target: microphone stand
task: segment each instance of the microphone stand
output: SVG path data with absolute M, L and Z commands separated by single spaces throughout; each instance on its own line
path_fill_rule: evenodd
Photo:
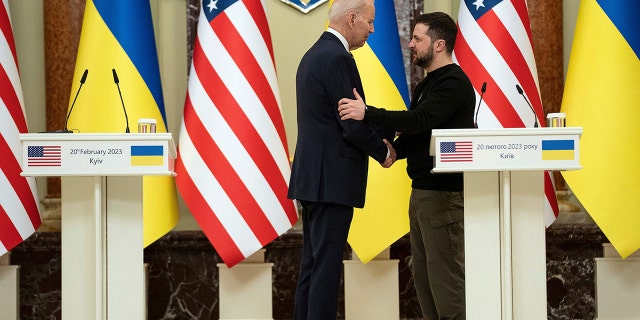
M 481 89 L 481 93 L 480 98 L 476 111 L 474 118 L 474 127 L 477 128 L 478 128 L 477 121 L 477 117 L 478 113 L 483 97 L 484 94 L 486 90 L 486 82 L 483 82 Z
M 537 114 L 533 108 L 529 101 L 524 93 L 523 89 L 517 84 L 516 83 L 516 88 L 519 94 L 522 95 L 525 101 L 528 105 L 533 113 L 535 118 L 534 127 L 535 128 L 539 127 L 538 126 L 538 121 Z
M 85 70 L 80 80 L 80 85 L 77 91 L 73 101 L 66 118 L 64 128 L 60 130 L 54 132 L 61 133 L 73 133 L 73 131 L 69 130 L 68 129 L 68 121 L 71 113 L 75 105 L 77 98 L 82 87 L 86 80 L 88 73 L 88 69 L 85 69 Z
M 125 117 L 126 125 L 126 133 L 130 133 L 129 123 L 128 121 L 128 117 L 125 106 L 122 96 L 121 91 L 119 85 L 119 80 L 115 69 L 112 69 L 113 77 L 114 77 L 114 81 L 117 87 L 119 94 Z

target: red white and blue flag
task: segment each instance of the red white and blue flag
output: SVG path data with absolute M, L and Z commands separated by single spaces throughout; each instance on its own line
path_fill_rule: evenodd
M 471 141 L 457 141 L 455 142 L 440 142 L 440 158 L 442 162 L 473 162 L 473 147 Z
M 27 164 L 29 166 L 61 166 L 61 146 L 28 146 L 27 153 L 28 153 Z
M 187 206 L 226 265 L 230 267 L 238 263 L 290 229 L 298 219 L 293 200 L 287 199 L 290 165 L 282 115 L 271 39 L 263 2 L 253 0 L 220 1 L 204 0 L 200 13 L 182 125 L 179 137 L 176 184 Z
M 478 128 L 512 128 L 533 127 L 537 122 L 544 126 L 544 112 L 540 95 L 537 72 L 533 49 L 529 16 L 525 0 L 462 0 L 458 15 L 458 34 L 454 51 L 454 59 L 463 69 L 469 77 L 478 95 L 484 82 L 487 83 L 486 92 L 483 96 L 483 103 L 476 109 Z M 546 200 L 545 205 L 545 223 L 548 227 L 558 215 L 558 207 L 553 184 L 550 173 L 545 171 L 544 179 Z M 535 112 L 534 114 L 516 86 L 520 86 Z
M 9 14 L 8 0 L 3 0 L 0 7 L 0 156 L 0 256 L 6 253 L 34 233 L 41 223 L 35 179 L 21 176 L 22 147 L 19 138 L 19 134 L 28 132 L 24 109 L 24 104 L 18 68 L 15 44 Z

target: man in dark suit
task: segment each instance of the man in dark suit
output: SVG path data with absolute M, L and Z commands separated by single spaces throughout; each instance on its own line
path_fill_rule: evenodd
M 354 97 L 352 87 L 363 93 L 362 85 L 355 61 L 349 51 L 363 46 L 368 36 L 373 30 L 375 11 L 373 0 L 335 0 L 329 11 L 329 28 L 303 57 L 299 65 L 296 80 L 298 134 L 289 189 L 288 198 L 299 200 L 302 206 L 303 248 L 295 300 L 294 319 L 301 320 L 320 319 L 324 320 L 336 318 L 344 252 L 354 207 L 364 207 L 369 155 L 388 168 L 395 159 L 395 152 L 389 143 L 380 136 L 371 125 L 360 121 L 341 121 L 337 111 L 338 101 L 345 96 Z

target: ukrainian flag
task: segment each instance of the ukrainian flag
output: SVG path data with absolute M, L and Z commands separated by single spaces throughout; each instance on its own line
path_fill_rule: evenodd
M 409 231 L 408 205 L 411 188 L 411 182 L 406 173 L 406 160 L 399 161 L 386 170 L 376 161 L 370 158 L 366 203 L 364 208 L 355 210 L 348 241 L 352 249 L 363 263 L 367 263 Z M 362 80 L 367 104 L 393 110 L 406 110 L 409 103 L 409 92 L 393 0 L 376 0 L 375 5 L 376 13 L 373 32 L 369 37 L 366 44 L 353 52 Z
M 574 140 L 542 140 L 542 146 L 541 144 L 542 154 L 542 160 L 574 160 L 575 156 Z
M 640 130 L 638 126 L 640 118 L 640 20 L 637 16 L 640 11 L 640 0 L 581 0 L 561 110 L 567 114 L 567 125 L 583 127 L 580 150 L 582 170 L 562 172 L 568 185 L 584 207 L 619 253 L 624 258 L 640 248 L 640 198 L 636 195 L 640 187 L 640 152 Z
M 159 145 L 157 146 L 150 145 L 146 146 L 131 146 L 131 166 L 160 166 L 164 164 L 164 150 L 163 146 Z
M 148 0 L 87 0 L 85 10 L 76 64 L 70 105 L 80 84 L 81 75 L 88 69 L 88 76 L 69 118 L 68 128 L 83 133 L 109 132 L 114 133 L 124 133 L 127 126 L 118 88 L 114 82 L 113 69 L 117 72 L 123 100 L 127 110 L 131 132 L 137 132 L 137 119 L 142 118 L 153 118 L 157 120 L 157 132 L 166 132 L 166 121 L 150 4 Z M 173 177 L 145 176 L 143 180 L 143 200 L 144 246 L 149 245 L 172 229 L 178 221 L 177 196 Z

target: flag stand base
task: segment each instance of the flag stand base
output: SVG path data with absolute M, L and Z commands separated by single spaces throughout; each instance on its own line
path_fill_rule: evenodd
M 640 313 L 640 282 L 640 250 L 623 260 L 610 243 L 605 243 L 603 246 L 604 258 L 595 258 L 596 304 L 597 319 L 636 319 Z
M 384 252 L 377 257 L 366 264 L 362 264 L 355 254 L 352 260 L 344 260 L 345 314 L 345 319 L 350 320 L 388 320 L 399 319 L 399 289 L 398 266 L 399 260 L 395 259 L 389 259 L 389 247 Z
M 219 272 L 219 282 L 220 320 L 231 319 L 251 319 L 260 320 L 273 319 L 272 310 L 272 275 L 273 263 L 264 263 L 264 254 L 265 250 L 263 248 L 240 263 L 230 268 L 223 264 L 218 264 Z
M 19 319 L 19 266 L 9 265 L 0 265 L 0 310 L 2 310 L 3 316 L 2 314 L 3 319 Z

